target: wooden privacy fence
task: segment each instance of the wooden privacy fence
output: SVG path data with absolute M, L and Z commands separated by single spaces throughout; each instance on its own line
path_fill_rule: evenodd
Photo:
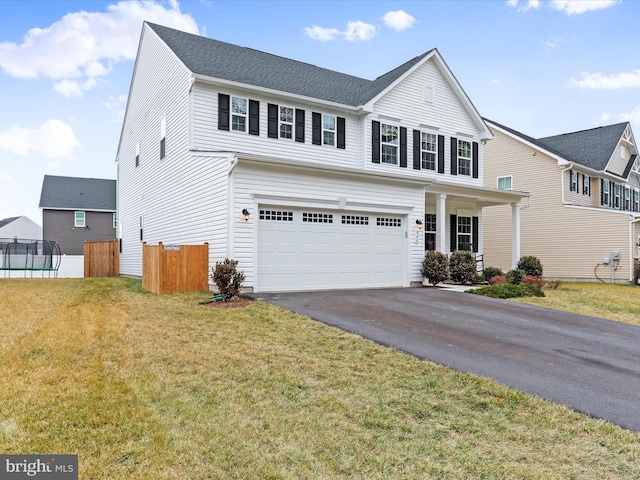
M 84 241 L 84 278 L 97 277 L 112 277 L 119 276 L 119 243 L 117 239 L 109 241 L 102 241 L 96 242 Z
M 143 289 L 156 293 L 175 293 L 193 291 L 208 291 L 208 243 L 201 245 L 164 245 L 160 242 L 157 246 L 143 244 L 143 268 L 142 285 Z

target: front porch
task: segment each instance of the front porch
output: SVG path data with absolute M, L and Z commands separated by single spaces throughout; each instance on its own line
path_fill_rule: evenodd
M 447 254 L 457 250 L 471 251 L 479 262 L 484 268 L 483 240 L 482 229 L 491 227 L 483 224 L 482 208 L 499 205 L 511 205 L 512 268 L 514 269 L 520 257 L 520 210 L 528 205 L 530 197 L 529 193 L 439 182 L 435 182 L 425 187 L 425 216 L 424 220 L 425 250 L 434 250 Z M 522 205 L 524 199 L 527 199 L 526 205 Z

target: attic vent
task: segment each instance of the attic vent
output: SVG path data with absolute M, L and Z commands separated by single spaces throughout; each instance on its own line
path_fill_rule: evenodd
M 423 98 L 424 102 L 429 103 L 433 103 L 434 99 L 434 90 L 432 86 L 425 84 L 423 87 Z

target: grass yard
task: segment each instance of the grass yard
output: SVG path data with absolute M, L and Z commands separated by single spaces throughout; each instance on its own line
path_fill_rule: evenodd
M 244 309 L 213 309 L 198 304 L 207 294 L 155 295 L 142 291 L 139 280 L 120 279 L 0 280 L 0 453 L 78 453 L 80 479 L 494 479 L 640 479 L 640 436 L 480 378 L 420 360 L 260 301 Z
M 523 297 L 511 300 L 524 303 L 593 316 L 640 326 L 640 287 L 631 285 L 576 282 L 562 284 L 558 290 L 544 290 L 545 297 Z

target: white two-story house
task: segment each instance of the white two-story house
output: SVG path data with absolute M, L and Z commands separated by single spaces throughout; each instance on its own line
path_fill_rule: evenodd
M 420 267 L 426 248 L 448 253 L 459 248 L 482 254 L 482 207 L 493 205 L 511 205 L 513 259 L 519 258 L 519 207 L 525 193 L 483 187 L 483 145 L 493 135 L 435 48 L 370 81 L 309 64 L 151 24 L 144 23 L 116 160 L 118 165 L 118 235 L 121 240 L 120 273 L 132 276 L 142 276 L 142 243 L 187 244 L 209 243 L 209 267 L 225 258 L 237 259 L 246 276 L 245 286 L 255 292 L 373 287 L 405 287 L 422 282 Z

